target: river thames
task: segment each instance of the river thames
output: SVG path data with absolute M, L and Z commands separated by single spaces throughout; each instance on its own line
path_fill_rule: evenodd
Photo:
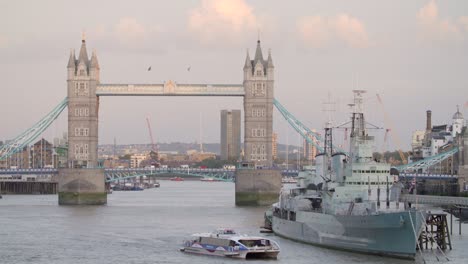
M 89 264 L 118 263 L 237 263 L 242 260 L 186 254 L 178 251 L 182 241 L 193 233 L 211 231 L 219 227 L 233 227 L 240 233 L 259 235 L 259 228 L 263 223 L 263 213 L 267 207 L 235 207 L 234 202 L 234 183 L 189 181 L 181 182 L 161 181 L 161 187 L 142 191 L 115 192 L 108 196 L 108 204 L 104 206 L 57 206 L 57 195 L 5 195 L 0 201 L 0 263 L 12 264 L 33 263 L 85 263 Z M 414 263 L 414 261 L 400 260 L 376 256 L 371 256 L 325 249 L 298 243 L 272 235 L 265 234 L 278 242 L 281 248 L 278 260 L 248 260 L 249 263 L 321 263 Z M 447 252 L 449 263 L 468 263 L 468 224 L 463 224 L 463 236 L 458 236 L 458 222 L 454 221 L 453 250 Z M 429 251 L 424 253 L 427 263 L 442 263 L 446 262 L 439 253 L 442 262 L 437 262 L 435 255 Z M 420 256 L 416 263 L 422 263 Z

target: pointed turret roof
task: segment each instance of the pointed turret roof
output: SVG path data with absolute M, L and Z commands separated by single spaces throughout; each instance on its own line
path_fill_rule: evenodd
M 70 53 L 70 55 L 68 63 L 67 68 L 75 68 L 76 66 L 76 60 L 74 50 L 71 50 Z
M 272 68 L 274 67 L 271 54 L 271 48 L 268 53 L 267 66 L 268 68 Z
M 263 64 L 263 56 L 260 43 L 260 39 L 259 41 L 258 39 L 257 44 L 254 60 L 254 64 L 258 63 L 257 62 L 257 61 L 261 61 Z
M 88 56 L 87 52 L 85 39 L 82 39 L 82 44 L 80 50 L 79 56 L 78 59 L 78 63 L 83 62 L 87 65 L 88 65 Z
M 90 63 L 90 67 L 93 68 L 99 68 L 99 65 L 96 53 L 94 50 L 92 53 L 92 55 Z
M 252 64 L 249 54 L 248 49 L 246 53 L 246 58 L 245 62 L 244 69 L 248 68 L 252 68 Z
M 463 116 L 463 114 L 459 111 L 459 107 L 457 104 L 457 112 L 453 115 L 453 119 L 464 119 Z

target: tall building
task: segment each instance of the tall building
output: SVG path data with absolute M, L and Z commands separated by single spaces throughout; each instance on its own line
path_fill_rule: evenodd
M 239 160 L 240 150 L 241 138 L 240 138 L 241 124 L 241 110 L 221 110 L 221 160 Z
M 311 161 L 315 160 L 315 156 L 318 154 L 317 149 L 315 145 L 311 144 L 305 139 L 303 141 L 303 150 L 304 156 L 306 160 Z M 318 143 L 317 139 L 313 136 L 312 135 L 308 135 L 311 140 L 317 144 L 319 144 Z M 315 132 L 317 131 L 313 130 L 311 131 Z
M 93 168 L 97 167 L 98 135 L 98 111 L 99 99 L 96 95 L 96 89 L 99 82 L 99 77 L 100 69 L 95 51 L 92 55 L 90 60 L 88 57 L 85 40 L 83 37 L 81 47 L 78 58 L 76 60 L 74 51 L 71 52 L 67 67 L 68 73 L 67 84 L 68 82 L 68 139 L 69 143 L 68 150 L 68 168 Z
M 278 154 L 277 147 L 277 135 L 278 137 L 277 133 L 272 133 L 272 155 L 273 160 L 277 159 L 278 156 L 276 155 Z
M 268 58 L 264 60 L 260 42 L 258 39 L 254 60 L 251 60 L 248 51 L 247 53 L 244 68 L 244 81 L 243 85 L 245 90 L 244 101 L 244 114 L 245 118 L 244 123 L 244 161 L 249 161 L 261 166 L 272 166 L 273 155 L 272 154 L 273 112 L 274 84 L 274 67 L 272 59 L 271 52 L 268 53 Z

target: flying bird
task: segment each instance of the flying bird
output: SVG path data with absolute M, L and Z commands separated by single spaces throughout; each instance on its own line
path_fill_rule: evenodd
M 191 66 L 190 65 L 187 69 L 187 71 L 190 71 L 191 70 Z
M 147 71 L 151 71 L 151 66 L 150 66 Z

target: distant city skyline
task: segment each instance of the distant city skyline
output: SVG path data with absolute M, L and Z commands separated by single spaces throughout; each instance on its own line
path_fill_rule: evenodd
M 468 65 L 468 1 L 390 1 L 386 2 L 366 1 L 298 1 L 286 8 L 281 2 L 232 0 L 204 0 L 187 2 L 141 1 L 137 5 L 122 1 L 84 1 L 79 5 L 64 1 L 47 1 L 33 2 L 13 1 L 0 4 L 0 70 L 3 74 L 0 92 L 2 99 L 0 141 L 12 139 L 37 122 L 66 96 L 66 69 L 70 48 L 79 51 L 82 31 L 85 31 L 89 51 L 95 49 L 101 66 L 101 81 L 107 83 L 161 83 L 170 79 L 180 83 L 241 83 L 246 50 L 253 54 L 258 36 L 260 36 L 265 58 L 270 47 L 275 67 L 275 97 L 292 113 L 306 125 L 321 131 L 324 123 L 322 102 L 326 102 L 329 92 L 336 103 L 334 118 L 336 125 L 348 120 L 347 106 L 352 96 L 351 89 L 368 90 L 367 120 L 377 125 L 388 128 L 374 94 L 381 94 L 387 112 L 396 127 L 390 129 L 403 140 L 403 149 L 410 149 L 412 131 L 425 129 L 425 110 L 433 110 L 433 125 L 450 123 L 457 104 L 467 119 L 468 81 L 466 71 Z M 223 109 L 242 109 L 242 98 L 156 97 L 107 97 L 100 100 L 99 144 L 111 144 L 116 137 L 122 144 L 150 142 L 145 117 L 150 116 L 156 142 L 195 142 L 199 140 L 200 114 L 202 114 L 203 142 L 220 142 L 219 111 Z M 278 142 L 299 145 L 301 140 L 278 113 L 274 113 L 274 130 L 278 135 Z M 45 138 L 59 137 L 67 129 L 66 114 L 62 115 L 44 134 Z

